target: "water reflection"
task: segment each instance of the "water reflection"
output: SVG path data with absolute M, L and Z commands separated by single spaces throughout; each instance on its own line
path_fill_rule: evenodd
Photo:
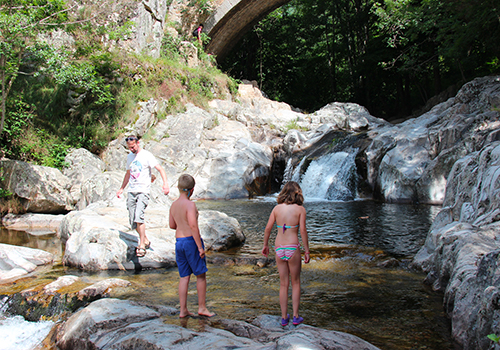
M 423 244 L 432 221 L 440 208 L 436 206 L 404 205 L 377 203 L 369 201 L 334 202 L 322 201 L 306 202 L 304 205 L 307 211 L 307 225 L 310 243 L 320 245 L 349 244 L 382 249 L 387 253 L 398 257 L 413 256 Z M 253 201 L 247 200 L 223 201 L 198 201 L 197 205 L 200 210 L 207 209 L 219 210 L 237 219 L 240 223 L 247 238 L 245 245 L 239 252 L 254 254 L 259 253 L 262 246 L 262 240 L 264 229 L 271 211 L 276 203 L 273 197 L 265 197 Z
M 36 234 L 31 234 L 27 232 L 23 231 L 11 230 L 0 227 L 0 243 L 26 247 L 43 250 L 55 255 L 56 260 L 62 256 L 62 246 L 60 242 L 57 238 L 55 232 L 45 233 L 36 232 Z

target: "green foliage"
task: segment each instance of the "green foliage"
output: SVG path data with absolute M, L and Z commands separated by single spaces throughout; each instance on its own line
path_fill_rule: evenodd
M 118 26 L 109 30 L 108 35 L 110 40 L 118 41 L 119 40 L 126 39 L 132 35 L 133 33 L 134 22 L 130 21 L 126 21 L 122 26 Z
M 303 131 L 307 130 L 306 128 L 299 126 L 298 122 L 298 118 L 296 119 L 291 121 L 287 123 L 283 131 L 285 133 L 286 133 L 291 130 L 303 130 Z
M 188 7 L 195 8 L 198 14 L 198 15 L 202 15 L 207 16 L 211 13 L 211 0 L 190 0 L 187 5 L 182 11 L 188 11 Z
M 493 341 L 493 342 L 500 343 L 500 337 L 495 334 L 490 334 L 486 337 L 489 339 Z
M 164 38 L 163 36 L 162 44 L 161 55 L 167 59 L 171 61 L 179 61 L 182 57 L 181 53 L 178 48 L 180 43 L 180 39 L 174 37 L 168 33 L 165 33 Z
M 0 188 L 0 199 L 4 199 L 9 197 L 12 196 L 12 193 L 8 190 L 1 187 Z M 0 184 L 1 184 L 5 181 L 5 177 L 2 175 L 0 175 Z M 0 174 L 3 174 L 3 168 L 0 168 Z
M 3 39 L 0 43 L 0 75 L 2 79 L 2 98 L 5 105 L 5 127 L 0 136 L 0 147 L 4 156 L 41 165 L 61 168 L 68 149 L 83 147 L 95 153 L 101 152 L 109 142 L 123 132 L 123 127 L 134 121 L 137 116 L 137 103 L 153 98 L 165 101 L 163 109 L 159 111 L 158 118 L 165 118 L 167 114 L 183 111 L 186 102 L 191 102 L 201 107 L 206 106 L 208 100 L 226 93 L 227 89 L 236 95 L 237 89 L 235 83 L 217 69 L 213 57 L 200 50 L 199 57 L 202 63 L 200 67 L 188 68 L 179 50 L 179 39 L 166 35 L 163 41 L 160 58 L 131 54 L 125 51 L 111 49 L 105 42 L 125 40 L 131 33 L 133 23 L 98 25 L 99 21 L 107 18 L 107 12 L 90 1 L 84 1 L 75 16 L 70 18 L 64 0 L 14 0 L 0 7 L 0 33 Z M 41 41 L 39 34 L 55 28 L 66 30 L 76 40 L 72 48 L 55 48 Z M 195 1 L 203 13 L 209 7 L 209 1 Z M 205 42 L 210 39 L 204 35 Z
M 316 110 L 333 101 L 358 103 L 368 108 L 371 114 L 390 119 L 411 115 L 413 111 L 426 103 L 432 96 L 441 92 L 451 85 L 459 84 L 482 75 L 499 73 L 500 42 L 499 10 L 498 1 L 460 0 L 361 0 L 357 1 L 343 0 L 293 0 L 268 15 L 241 40 L 221 64 L 222 69 L 236 78 L 257 80 L 263 91 L 274 100 L 283 101 L 307 111 Z

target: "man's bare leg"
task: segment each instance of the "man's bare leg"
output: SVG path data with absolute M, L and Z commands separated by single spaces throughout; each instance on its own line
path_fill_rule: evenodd
M 145 247 L 149 242 L 149 241 L 146 236 L 146 227 L 145 223 L 136 223 L 137 227 L 136 226 L 136 231 L 138 232 L 140 240 L 139 243 L 139 248 L 145 249 Z

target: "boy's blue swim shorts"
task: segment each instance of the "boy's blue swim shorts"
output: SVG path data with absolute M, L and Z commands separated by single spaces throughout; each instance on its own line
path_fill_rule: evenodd
M 185 277 L 193 274 L 197 276 L 207 272 L 208 270 L 206 264 L 206 258 L 200 258 L 198 248 L 195 241 L 193 237 L 186 237 L 176 238 L 176 249 L 175 247 L 176 260 L 180 277 Z M 204 247 L 203 239 L 202 241 L 202 246 Z

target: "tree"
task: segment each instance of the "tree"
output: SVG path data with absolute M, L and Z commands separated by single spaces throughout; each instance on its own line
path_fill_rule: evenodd
M 0 133 L 3 133 L 6 114 L 6 101 L 12 86 L 17 76 L 21 74 L 33 74 L 33 72 L 22 71 L 22 67 L 31 60 L 36 60 L 43 49 L 43 46 L 38 45 L 37 37 L 40 33 L 56 27 L 67 20 L 64 0 L 0 0 L 0 63 L 1 95 L 1 110 Z M 33 67 L 26 67 L 29 69 Z
M 478 76 L 500 72 L 500 10 L 498 0 L 292 0 L 262 20 L 252 32 L 243 38 L 244 44 L 238 44 L 220 65 L 238 79 L 258 79 L 263 89 L 271 98 L 311 111 L 333 101 L 358 103 L 368 108 L 372 114 L 389 120 L 410 116 L 426 104 L 431 97 L 450 87 L 457 89 L 459 85 Z

